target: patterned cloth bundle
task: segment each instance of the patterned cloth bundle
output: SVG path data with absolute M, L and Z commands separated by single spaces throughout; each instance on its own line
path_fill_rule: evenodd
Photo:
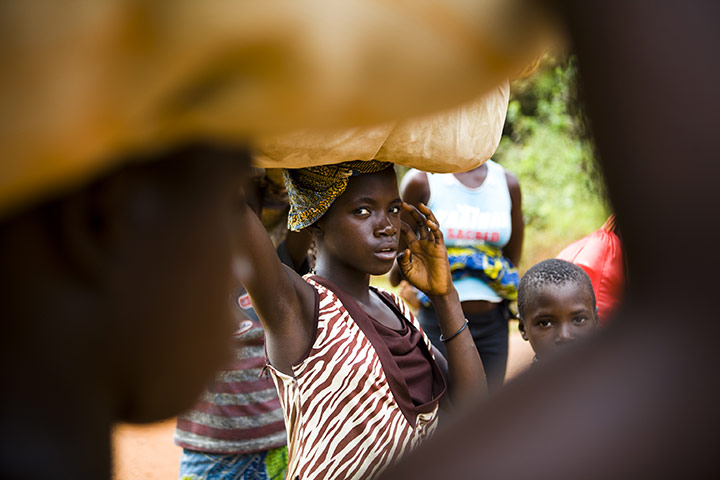
M 503 299 L 513 301 L 517 299 L 517 289 L 519 282 L 519 276 L 517 268 L 502 253 L 500 248 L 489 245 L 478 245 L 480 246 L 456 247 L 448 247 L 447 251 L 453 280 L 468 276 L 474 276 L 480 279 L 493 289 Z M 422 292 L 418 292 L 418 297 L 423 305 L 430 306 L 430 300 Z

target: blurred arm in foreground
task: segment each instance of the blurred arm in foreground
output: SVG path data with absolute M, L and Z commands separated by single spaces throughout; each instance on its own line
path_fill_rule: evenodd
M 440 432 L 382 478 L 500 478 L 703 478 L 714 477 L 720 469 L 714 445 L 720 421 L 717 406 L 720 389 L 720 356 L 717 352 L 718 324 L 715 302 L 720 255 L 705 212 L 717 210 L 719 203 L 715 185 L 718 174 L 715 119 L 720 107 L 720 63 L 718 59 L 720 4 L 710 1 L 678 2 L 641 0 L 632 2 L 576 1 L 554 1 L 565 18 L 579 60 L 584 93 L 612 202 L 626 242 L 631 290 L 614 323 L 592 341 L 537 368 L 507 386 L 503 392 L 459 418 L 452 427 Z M 682 262 L 682 279 L 668 263 L 666 236 L 670 225 L 675 232 L 693 232 L 693 246 L 704 253 L 702 260 Z M 691 278 L 693 288 L 681 288 Z

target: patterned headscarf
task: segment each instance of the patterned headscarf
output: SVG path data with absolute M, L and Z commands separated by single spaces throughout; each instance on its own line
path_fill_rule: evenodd
M 312 224 L 324 215 L 334 200 L 342 194 L 346 189 L 349 177 L 367 173 L 375 173 L 390 167 L 392 163 L 373 160 L 369 161 L 356 160 L 330 165 L 317 166 L 298 169 L 283 169 L 283 175 L 290 203 L 290 210 L 288 216 L 288 229 L 298 231 Z

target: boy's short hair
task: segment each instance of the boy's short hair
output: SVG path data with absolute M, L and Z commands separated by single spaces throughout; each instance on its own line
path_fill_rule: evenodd
M 567 261 L 553 258 L 542 261 L 533 266 L 524 274 L 519 283 L 517 304 L 520 317 L 523 317 L 530 300 L 539 289 L 549 285 L 556 286 L 560 286 L 572 282 L 579 284 L 584 283 L 589 291 L 592 299 L 593 308 L 596 306 L 596 299 L 591 280 L 585 271 L 580 267 Z

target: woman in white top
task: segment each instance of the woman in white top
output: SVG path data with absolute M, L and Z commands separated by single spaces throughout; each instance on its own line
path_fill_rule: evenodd
M 416 205 L 422 202 L 430 207 L 438 220 L 451 258 L 457 259 L 453 269 L 454 284 L 460 296 L 463 311 L 468 320 L 475 343 L 481 356 L 491 391 L 501 386 L 505 376 L 508 348 L 508 321 L 510 317 L 507 302 L 516 298 L 517 266 L 521 256 L 524 228 L 522 214 L 520 186 L 516 176 L 491 160 L 471 171 L 455 174 L 429 174 L 416 170 L 409 171 L 402 182 L 401 195 L 405 202 Z M 424 302 L 418 314 L 419 321 L 437 348 L 443 351 L 437 320 L 432 307 Z M 399 271 L 394 270 L 390 281 L 397 286 L 400 280 Z M 504 282 L 492 277 L 498 272 L 504 276 Z

